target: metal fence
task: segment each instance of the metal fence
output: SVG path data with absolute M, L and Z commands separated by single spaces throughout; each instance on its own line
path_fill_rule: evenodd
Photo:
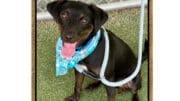
M 140 0 L 72 0 L 75 1 L 82 1 L 87 3 L 91 3 L 95 4 L 99 7 L 107 11 L 119 9 L 129 8 L 136 7 L 140 6 Z M 47 3 L 52 2 L 50 1 L 55 1 L 53 0 L 37 0 L 37 20 L 53 19 L 52 18 L 49 14 L 50 13 L 47 13 L 46 7 Z M 147 4 L 147 0 L 145 0 L 146 2 L 146 6 Z

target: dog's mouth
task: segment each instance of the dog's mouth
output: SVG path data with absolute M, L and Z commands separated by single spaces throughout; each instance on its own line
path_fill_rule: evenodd
M 77 46 L 77 42 L 72 43 L 64 42 L 63 43 L 63 47 L 61 53 L 62 54 L 64 58 L 68 58 L 72 57 L 75 53 L 76 48 Z

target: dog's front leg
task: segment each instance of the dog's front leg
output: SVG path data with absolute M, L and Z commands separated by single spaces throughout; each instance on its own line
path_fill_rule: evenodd
M 75 97 L 79 100 L 80 96 L 80 91 L 81 93 L 82 86 L 84 79 L 84 75 L 75 70 L 75 82 L 74 93 Z
M 73 95 L 66 98 L 65 101 L 79 101 L 80 97 L 80 94 L 82 86 L 84 79 L 84 75 L 75 70 L 75 81 L 74 94 Z

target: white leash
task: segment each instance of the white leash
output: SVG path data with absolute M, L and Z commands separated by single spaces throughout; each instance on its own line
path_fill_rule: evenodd
M 104 77 L 106 76 L 104 76 L 108 61 L 109 55 L 109 41 L 107 33 L 104 27 L 103 26 L 104 31 L 105 43 L 105 50 L 104 57 L 102 65 L 100 72 L 100 78 L 101 82 L 108 86 L 114 87 L 118 87 L 123 85 L 130 81 L 136 77 L 140 70 L 142 58 L 142 52 L 143 36 L 144 26 L 143 28 L 144 22 L 144 0 L 141 0 L 141 6 L 140 21 L 139 39 L 139 43 L 138 46 L 139 44 L 138 53 L 138 57 L 137 66 L 135 70 L 131 75 L 124 79 L 120 81 L 114 82 L 109 81 Z M 86 68 L 82 65 L 76 65 L 75 69 L 76 67 L 76 71 L 77 70 L 81 73 L 86 70 L 83 68 Z
M 141 0 L 141 7 L 140 20 L 140 24 L 139 39 L 139 44 L 138 53 L 138 57 L 137 66 L 134 72 L 128 77 L 120 81 L 115 82 L 111 82 L 107 80 L 104 76 L 105 71 L 108 60 L 109 55 L 108 57 L 107 55 L 104 59 L 104 63 L 103 61 L 102 67 L 100 73 L 100 78 L 102 82 L 103 83 L 108 86 L 115 87 L 121 86 L 125 84 L 130 81 L 136 77 L 140 70 L 142 58 L 142 52 L 143 36 L 144 26 L 143 28 L 144 22 L 144 0 Z M 108 41 L 106 45 L 105 46 L 105 50 L 106 48 L 105 53 L 107 54 L 106 52 L 110 51 L 109 50 L 109 44 Z M 105 39 L 108 40 L 108 36 L 106 34 Z

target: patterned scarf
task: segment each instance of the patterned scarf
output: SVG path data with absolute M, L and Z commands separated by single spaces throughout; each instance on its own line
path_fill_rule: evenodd
M 57 42 L 56 49 L 56 76 L 64 75 L 67 74 L 68 70 L 74 68 L 75 66 L 76 65 L 82 60 L 91 54 L 96 48 L 96 46 L 97 46 L 101 35 L 100 34 L 100 29 L 96 34 L 96 35 L 91 38 L 87 43 L 85 46 L 77 47 L 77 48 L 74 55 L 72 57 L 68 58 L 64 58 L 61 53 L 63 47 L 63 43 L 61 38 L 59 37 Z

